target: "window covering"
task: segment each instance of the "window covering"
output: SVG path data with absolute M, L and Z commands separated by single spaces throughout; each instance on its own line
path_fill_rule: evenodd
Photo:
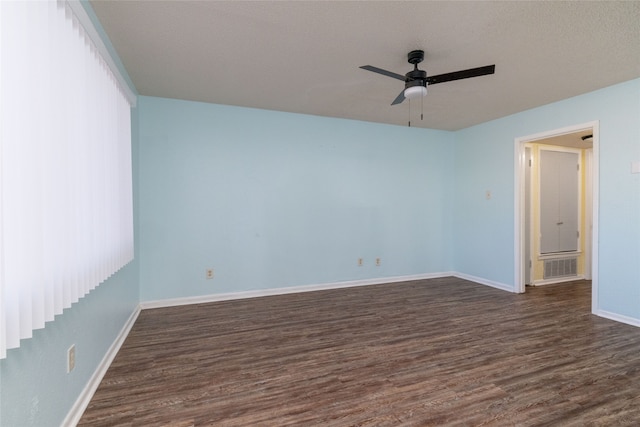
M 21 339 L 30 338 L 33 330 L 39 329 L 134 258 L 131 146 L 131 90 L 123 86 L 66 1 L 1 1 L 0 9 L 0 358 L 6 357 L 7 350 L 19 347 Z

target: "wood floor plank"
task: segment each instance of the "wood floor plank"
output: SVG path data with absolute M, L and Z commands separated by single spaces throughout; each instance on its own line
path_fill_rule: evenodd
M 591 283 L 583 281 L 527 289 L 526 294 L 512 294 L 453 277 L 428 280 L 147 310 L 142 312 L 101 383 L 80 422 L 80 426 L 147 425 L 201 426 L 212 425 L 237 426 L 255 425 L 390 426 L 467 425 L 499 426 L 568 425 L 640 425 L 640 329 L 590 315 Z

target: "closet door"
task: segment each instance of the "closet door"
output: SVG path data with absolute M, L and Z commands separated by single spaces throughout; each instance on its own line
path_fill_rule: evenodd
M 540 229 L 541 233 L 540 250 L 541 254 L 578 251 L 579 210 L 579 153 L 575 152 L 556 151 L 540 149 Z

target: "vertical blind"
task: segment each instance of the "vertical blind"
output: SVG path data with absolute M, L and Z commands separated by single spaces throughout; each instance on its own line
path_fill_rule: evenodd
M 126 92 L 68 4 L 62 1 L 0 1 L 0 323 L 0 358 L 6 357 L 7 349 L 19 347 L 20 340 L 31 337 L 33 330 L 39 329 L 133 259 L 133 225 L 130 104 Z

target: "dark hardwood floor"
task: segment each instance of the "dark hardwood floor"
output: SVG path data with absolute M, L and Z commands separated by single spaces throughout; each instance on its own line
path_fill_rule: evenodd
M 456 278 L 445 278 L 410 282 L 287 295 L 143 311 L 104 378 L 79 424 L 83 426 L 213 425 L 236 426 L 258 425 L 263 426 L 426 426 L 430 425 L 497 426 L 607 426 L 640 425 L 640 329 L 590 315 L 591 290 L 589 281 L 530 288 L 526 294 L 513 294 Z

